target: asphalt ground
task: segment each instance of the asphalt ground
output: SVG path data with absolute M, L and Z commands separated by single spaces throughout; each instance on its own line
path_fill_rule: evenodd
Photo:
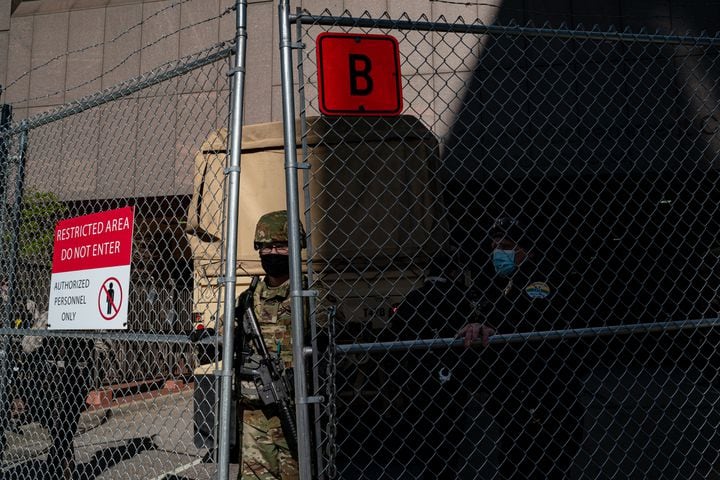
M 208 450 L 196 448 L 193 442 L 193 419 L 192 389 L 185 389 L 164 395 L 141 395 L 133 401 L 103 409 L 88 410 L 82 414 L 75 442 L 76 469 L 74 478 L 78 480 L 108 479 L 187 480 L 198 480 L 215 479 L 217 464 L 202 462 Z M 8 445 L 0 472 L 0 480 L 35 480 L 44 478 L 47 472 L 45 461 L 51 440 L 46 429 L 36 422 L 17 427 L 16 432 L 8 432 Z M 231 465 L 230 478 L 236 478 L 238 466 Z
M 619 375 L 600 369 L 584 380 L 584 392 L 581 397 L 585 410 L 583 421 L 584 436 L 580 450 L 575 457 L 570 478 L 579 480 L 603 478 L 634 478 L 633 472 L 644 472 L 643 478 L 719 478 L 720 466 L 716 452 L 720 452 L 720 391 L 703 380 L 699 373 L 677 369 L 642 369 Z M 192 388 L 160 395 L 149 391 L 124 404 L 111 403 L 109 408 L 90 410 L 83 413 L 75 443 L 77 466 L 75 480 L 113 479 L 182 480 L 208 480 L 216 478 L 216 464 L 202 462 L 207 452 L 194 446 Z M 379 441 L 378 432 L 355 430 L 352 436 L 358 442 L 356 448 L 338 449 L 337 466 L 340 479 L 416 479 L 414 467 L 391 455 L 370 454 L 367 441 L 374 438 Z M 0 474 L 0 480 L 36 480 L 46 478 L 45 459 L 50 442 L 47 431 L 36 423 L 19 426 L 16 433 L 8 433 L 8 445 Z M 474 414 L 467 420 L 474 425 L 458 449 L 468 453 L 467 468 L 458 479 L 492 478 L 497 464 L 493 451 L 498 438 L 499 426 L 486 416 L 478 402 L 467 409 Z M 230 465 L 230 478 L 237 478 L 238 465 Z

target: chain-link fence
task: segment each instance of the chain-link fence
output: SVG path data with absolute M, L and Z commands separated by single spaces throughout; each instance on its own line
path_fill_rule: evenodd
M 718 136 L 717 37 L 687 37 L 445 22 L 336 17 L 299 14 L 287 16 L 297 33 L 298 80 L 300 176 L 303 193 L 296 205 L 310 238 L 305 265 L 311 289 L 322 292 L 314 302 L 338 301 L 338 313 L 311 325 L 314 343 L 309 399 L 325 399 L 310 409 L 317 454 L 316 476 L 325 478 L 713 478 L 718 475 L 718 311 Z M 399 41 L 404 110 L 399 117 L 319 117 L 317 35 L 325 31 L 392 35 Z
M 222 237 L 198 234 L 195 188 L 207 165 L 208 139 L 227 129 L 229 114 L 229 71 L 235 43 L 219 44 L 43 114 L 7 126 L 0 163 L 3 196 L 0 213 L 2 345 L 0 349 L 1 479 L 65 478 L 165 478 L 169 471 L 210 479 L 217 465 L 201 462 L 215 459 L 214 427 L 203 431 L 206 420 L 217 408 L 216 381 L 209 382 L 206 397 L 193 398 L 195 373 L 212 373 L 217 368 L 216 337 L 190 338 L 197 326 L 218 318 L 217 284 L 208 287 L 203 266 L 221 260 Z M 128 206 L 134 211 L 129 291 L 115 293 L 113 313 L 127 303 L 127 328 L 113 331 L 74 328 L 73 318 L 62 316 L 67 325 L 48 324 L 56 222 Z M 98 293 L 74 289 L 69 304 L 102 304 Z M 220 175 L 205 183 L 222 193 L 211 200 L 222 208 L 224 177 Z M 226 147 L 213 152 L 213 161 L 224 164 Z M 216 217 L 213 232 L 223 232 L 222 217 Z M 77 278 L 89 275 L 81 264 Z M 95 268 L 88 254 L 85 268 Z
M 291 268 L 291 304 L 309 306 L 308 350 L 294 337 L 300 472 L 321 478 L 710 478 L 719 475 L 716 353 L 718 313 L 717 174 L 717 39 L 444 22 L 287 14 L 284 0 L 280 10 L 284 125 L 270 124 L 243 129 L 242 176 L 229 148 L 229 78 L 245 71 L 243 61 L 231 66 L 234 43 L 218 45 L 52 111 L 5 125 L 0 146 L 0 417 L 3 478 L 208 478 L 229 473 L 218 441 L 237 436 L 221 407 L 218 376 L 228 383 L 227 364 L 221 373 L 219 335 L 234 281 L 225 266 L 226 225 L 238 221 L 236 270 L 242 284 L 263 271 L 252 243 L 259 215 L 286 207 L 304 223 L 308 241 L 301 265 L 308 284 Z M 132 205 L 134 229 L 126 331 L 47 329 L 54 233 L 57 221 Z M 323 31 L 390 34 L 399 41 L 404 110 L 399 117 L 320 116 L 315 38 Z M 295 125 L 294 105 L 298 104 L 297 151 L 283 147 Z M 297 260 L 300 233 L 290 223 L 290 259 Z M 293 307 L 293 326 L 303 325 L 306 313 Z M 297 53 L 297 70 L 291 69 L 289 52 Z

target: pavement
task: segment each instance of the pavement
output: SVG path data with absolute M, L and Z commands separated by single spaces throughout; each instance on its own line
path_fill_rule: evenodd
M 76 466 L 75 479 L 89 480 L 100 479 L 196 480 L 215 479 L 216 463 L 202 463 L 208 450 L 196 448 L 193 442 L 193 417 L 192 384 L 168 389 L 159 388 L 118 397 L 87 409 L 81 416 L 78 433 L 75 438 Z M 46 429 L 34 422 L 17 427 L 15 432 L 8 432 L 8 445 L 0 472 L 0 480 L 36 480 L 46 477 L 45 459 L 51 442 Z M 231 465 L 230 478 L 237 476 L 237 465 Z
M 643 478 L 720 478 L 715 475 L 720 469 L 714 454 L 720 450 L 720 410 L 720 391 L 703 381 L 699 374 L 673 369 L 626 371 L 620 376 L 598 369 L 585 379 L 581 399 L 585 409 L 583 424 L 584 436 L 580 450 L 575 456 L 571 478 L 577 480 L 600 478 L 628 478 L 628 472 L 642 471 L 649 473 Z M 193 385 L 174 385 L 119 396 L 83 412 L 75 442 L 77 467 L 75 480 L 113 479 L 122 480 L 210 480 L 215 478 L 217 465 L 202 462 L 208 451 L 194 445 L 193 404 Z M 338 450 L 337 465 L 340 479 L 401 480 L 415 478 L 415 469 L 393 456 L 370 455 L 368 447 L 382 440 L 372 431 L 352 431 L 358 447 Z M 34 480 L 46 478 L 45 459 L 51 442 L 47 431 L 37 423 L 28 423 L 8 433 L 8 446 L 0 473 L 0 480 Z M 499 434 L 499 428 L 477 403 L 467 410 L 476 413 L 471 422 L 474 426 L 458 449 L 468 453 L 467 471 L 460 474 L 457 479 L 490 478 L 496 473 L 497 459 L 492 456 Z M 238 465 L 230 465 L 230 478 L 237 478 Z

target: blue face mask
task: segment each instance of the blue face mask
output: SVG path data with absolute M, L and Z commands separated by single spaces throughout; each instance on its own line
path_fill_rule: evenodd
M 499 275 L 506 277 L 510 276 L 514 272 L 516 267 L 515 262 L 515 250 L 507 250 L 495 249 L 492 257 L 495 270 Z

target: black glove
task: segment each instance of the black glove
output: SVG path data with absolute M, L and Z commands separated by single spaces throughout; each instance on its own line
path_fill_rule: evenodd
M 210 337 L 215 336 L 215 330 L 212 328 L 206 328 L 197 328 L 189 334 L 189 340 L 192 342 L 197 342 L 206 338 Z
M 217 360 L 217 357 L 220 352 L 216 352 L 215 344 L 209 343 L 211 344 L 203 344 L 197 345 L 197 353 L 198 361 L 200 365 L 211 363 Z M 205 328 L 201 326 L 190 333 L 189 338 L 190 342 L 198 342 L 204 339 L 215 336 L 215 330 L 212 328 Z

